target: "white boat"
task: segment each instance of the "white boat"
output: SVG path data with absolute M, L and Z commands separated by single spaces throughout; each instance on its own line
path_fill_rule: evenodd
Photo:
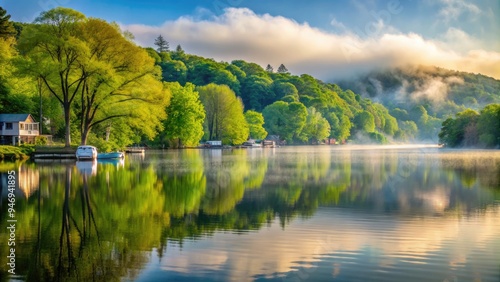
M 95 160 L 97 157 L 97 151 L 96 147 L 88 145 L 83 145 L 78 147 L 75 154 L 78 161 L 83 160 Z

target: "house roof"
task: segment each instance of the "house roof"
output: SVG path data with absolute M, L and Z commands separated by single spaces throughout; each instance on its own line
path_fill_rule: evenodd
M 0 114 L 0 122 L 14 122 L 25 121 L 32 115 L 28 114 Z M 34 120 L 32 117 L 30 118 L 33 120 Z

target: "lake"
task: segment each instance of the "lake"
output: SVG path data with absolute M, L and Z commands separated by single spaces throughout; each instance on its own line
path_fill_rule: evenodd
M 1 198 L 0 231 L 0 280 L 41 281 L 500 281 L 500 150 L 455 150 L 424 146 L 316 146 L 222 150 L 218 149 L 157 151 L 127 155 L 124 161 L 0 163 Z M 11 220 L 15 218 L 15 276 L 9 273 L 9 237 Z M 11 218 L 8 211 L 8 175 L 15 171 L 15 214 Z

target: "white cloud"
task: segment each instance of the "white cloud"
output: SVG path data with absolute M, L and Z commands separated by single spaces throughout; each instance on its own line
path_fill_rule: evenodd
M 347 29 L 345 25 L 341 22 L 338 21 L 334 18 L 333 18 L 330 23 L 330 25 L 340 31 L 346 31 Z
M 439 14 L 446 23 L 452 20 L 456 20 L 459 16 L 466 13 L 474 16 L 480 14 L 481 10 L 475 5 L 464 0 L 441 0 L 441 2 L 445 6 L 440 10 Z
M 166 22 L 161 26 L 132 25 L 122 26 L 134 34 L 138 43 L 143 46 L 152 46 L 155 38 L 161 33 L 173 46 L 180 44 L 186 52 L 225 61 L 240 59 L 258 63 L 263 66 L 269 64 L 276 66 L 282 63 L 294 74 L 309 73 L 321 79 L 327 80 L 345 77 L 361 71 L 366 71 L 376 68 L 413 64 L 426 65 L 434 65 L 449 69 L 480 73 L 500 79 L 500 52 L 483 50 L 467 33 L 457 29 L 450 29 L 442 41 L 426 39 L 415 33 L 403 34 L 382 22 L 377 22 L 377 28 L 382 31 L 363 38 L 352 33 L 330 33 L 281 16 L 259 15 L 248 9 L 242 8 L 229 8 L 220 16 L 214 16 L 204 20 L 185 17 Z M 464 38 L 471 42 L 472 49 L 463 50 L 461 42 Z

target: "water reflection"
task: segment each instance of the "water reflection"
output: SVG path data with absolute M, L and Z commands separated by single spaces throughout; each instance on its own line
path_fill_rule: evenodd
M 31 281 L 78 281 L 88 279 L 105 281 L 180 278 L 206 280 L 211 274 L 217 280 L 280 279 L 303 277 L 314 281 L 340 277 L 348 281 L 361 273 L 378 281 L 386 281 L 390 276 L 380 274 L 376 280 L 372 273 L 414 273 L 416 278 L 427 273 L 415 265 L 432 265 L 444 280 L 453 268 L 461 275 L 472 269 L 491 266 L 500 259 L 492 250 L 500 246 L 500 211 L 498 204 L 500 197 L 500 153 L 495 151 L 475 151 L 466 156 L 463 152 L 432 149 L 364 150 L 340 150 L 326 147 L 312 147 L 248 150 L 185 150 L 148 153 L 145 157 L 133 158 L 128 155 L 125 161 L 21 164 L 13 168 L 19 172 L 17 213 L 18 217 L 18 270 L 25 279 Z M 6 169 L 0 175 L 2 186 L 2 212 L 6 205 Z M 7 252 L 5 226 L 1 225 L 0 244 L 2 252 Z M 6 256 L 2 256 L 0 274 L 5 277 Z M 0 217 L 2 224 L 7 220 L 3 211 Z M 495 277 L 480 272 L 483 278 Z

